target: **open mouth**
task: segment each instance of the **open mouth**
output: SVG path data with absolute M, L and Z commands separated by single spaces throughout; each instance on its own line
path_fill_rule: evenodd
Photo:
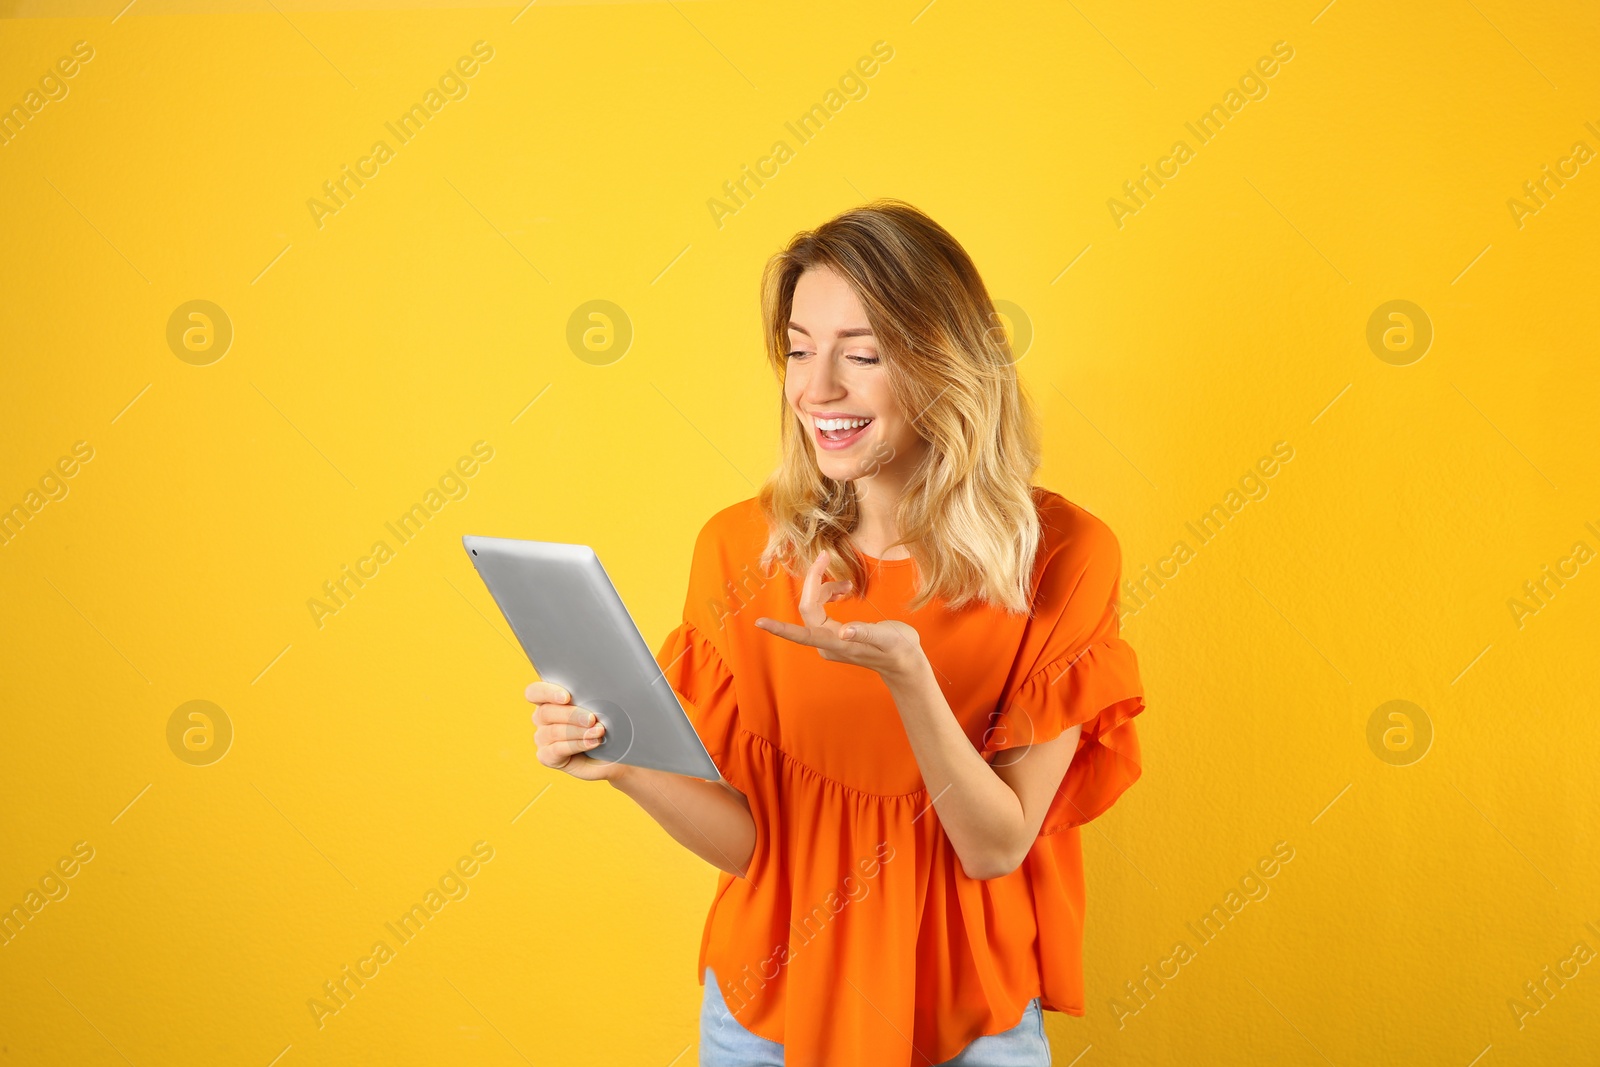
M 818 446 L 823 449 L 836 450 L 849 447 L 862 437 L 874 420 L 869 417 L 846 417 L 820 418 L 813 416 L 814 434 Z

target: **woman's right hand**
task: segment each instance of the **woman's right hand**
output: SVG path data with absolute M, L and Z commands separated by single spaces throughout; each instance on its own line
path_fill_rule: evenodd
M 593 712 L 572 705 L 570 694 L 554 683 L 534 682 L 526 688 L 526 699 L 536 705 L 532 720 L 536 726 L 534 737 L 539 761 L 546 766 L 586 781 L 611 780 L 623 773 L 626 765 L 592 758 L 586 754 L 603 740 L 605 729 Z

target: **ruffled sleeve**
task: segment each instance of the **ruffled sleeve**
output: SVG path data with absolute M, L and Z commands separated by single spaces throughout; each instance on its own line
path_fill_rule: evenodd
M 727 619 L 737 612 L 739 602 L 728 597 L 728 554 L 714 520 L 703 528 L 695 544 L 682 622 L 667 635 L 655 656 L 666 683 L 672 688 L 722 777 L 749 801 L 756 824 L 756 842 L 745 877 L 754 879 L 764 867 L 769 848 L 769 830 L 764 822 L 770 806 L 761 787 L 751 733 L 743 728 L 726 629 Z
M 716 647 L 687 620 L 668 634 L 656 656 L 664 677 L 683 705 L 697 733 L 724 777 L 743 792 L 748 792 L 748 782 L 739 781 L 741 770 L 733 756 L 739 729 L 739 717 L 733 676 Z
M 1049 741 L 1078 724 L 1082 726 L 1075 753 L 1041 826 L 1041 836 L 1086 823 L 1104 812 L 1141 774 L 1140 749 L 1133 719 L 1145 709 L 1143 689 L 1134 648 L 1121 638 L 1117 606 L 1121 564 L 1120 546 L 1107 526 L 1092 519 L 1046 561 L 1035 595 L 1035 614 L 1020 653 L 1019 668 L 984 736 L 984 754 Z

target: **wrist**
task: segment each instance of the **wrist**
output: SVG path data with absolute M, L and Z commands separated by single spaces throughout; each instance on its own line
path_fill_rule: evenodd
M 931 664 L 921 647 L 906 652 L 901 662 L 883 670 L 880 674 L 891 693 L 898 699 L 901 695 L 914 692 L 930 684 L 936 685 Z
M 636 783 L 636 766 L 620 763 L 612 763 L 609 771 L 602 780 L 607 781 L 612 787 L 630 795 Z

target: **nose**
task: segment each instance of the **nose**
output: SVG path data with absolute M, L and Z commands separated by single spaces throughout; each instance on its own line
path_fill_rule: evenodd
M 801 403 L 807 407 L 818 407 L 824 404 L 838 401 L 846 394 L 841 377 L 837 372 L 835 359 L 819 353 L 811 362 L 811 366 L 807 368 L 809 373 L 801 391 Z

